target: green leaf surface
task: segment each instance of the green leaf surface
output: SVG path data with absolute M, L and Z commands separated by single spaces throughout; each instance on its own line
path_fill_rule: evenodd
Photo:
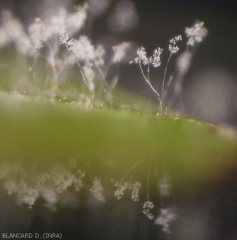
M 160 117 L 150 114 L 120 109 L 108 108 L 95 109 L 97 108 L 82 109 L 75 103 L 65 103 L 23 96 L 15 93 L 6 93 L 0 92 L 0 162 L 18 162 L 30 171 L 41 172 L 58 163 L 68 164 L 71 159 L 76 159 L 78 166 L 89 169 L 95 175 L 111 178 L 119 179 L 130 169 L 134 167 L 133 173 L 135 178 L 145 182 L 149 171 L 160 174 L 167 170 L 174 183 L 174 187 L 181 191 L 204 187 L 226 177 L 230 171 L 236 167 L 237 159 L 237 138 L 234 131 L 189 119 L 164 116 Z M 156 184 L 151 183 L 151 187 L 157 188 Z

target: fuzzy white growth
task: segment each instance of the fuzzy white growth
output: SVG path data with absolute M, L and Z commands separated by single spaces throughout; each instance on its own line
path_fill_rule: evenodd
M 56 16 L 52 16 L 50 19 L 49 30 L 48 28 L 50 36 L 55 35 L 59 35 L 66 31 L 66 26 L 65 22 L 66 22 L 67 13 L 65 9 L 63 8 L 61 8 Z
M 152 63 L 153 67 L 157 67 L 161 65 L 160 57 L 162 53 L 163 49 L 162 49 L 158 47 L 157 50 L 156 48 L 153 54 Z
M 5 181 L 4 186 L 8 193 L 10 195 L 14 193 L 16 193 L 18 198 L 18 202 L 21 203 L 25 203 L 29 205 L 29 208 L 31 208 L 34 204 L 39 195 L 39 189 L 28 185 L 23 179 L 20 183 L 13 179 L 10 178 Z
M 76 175 L 74 179 L 74 187 L 75 191 L 80 191 L 81 189 L 84 185 L 82 181 L 82 180 L 85 176 L 85 172 L 80 170 L 77 170 Z
M 182 36 L 180 35 L 179 35 L 175 37 L 170 40 L 169 49 L 169 51 L 173 54 L 178 52 L 179 51 L 179 47 L 177 45 L 177 41 L 181 41 L 182 40 Z
M 116 181 L 114 185 L 117 187 L 117 188 L 114 193 L 114 195 L 117 199 L 117 200 L 121 199 L 121 198 L 124 194 L 125 190 L 130 190 L 131 192 L 131 199 L 134 201 L 139 201 L 139 191 L 141 187 L 141 183 L 140 183 L 137 181 L 133 183 L 125 181 L 126 182 Z
M 59 198 L 57 193 L 53 187 L 49 185 L 45 185 L 47 186 L 42 186 L 41 190 L 40 188 L 40 193 L 44 198 L 46 202 L 46 204 L 45 205 L 49 207 L 52 211 L 55 207 L 54 206 L 58 200 Z
M 10 164 L 4 163 L 0 165 L 0 178 L 3 182 L 4 188 L 7 190 L 8 194 L 16 194 L 19 203 L 25 203 L 32 207 L 35 201 L 40 195 L 44 197 L 47 203 L 51 206 L 58 200 L 58 195 L 66 191 L 69 187 L 74 186 L 75 191 L 79 191 L 84 185 L 82 180 L 85 175 L 85 173 L 79 169 L 78 170 L 74 169 L 71 171 L 63 166 L 62 165 L 58 165 L 48 171 L 37 176 L 34 180 L 30 180 L 30 184 L 28 185 L 29 179 L 25 178 L 24 168 L 21 167 L 16 164 Z M 20 181 L 16 180 L 20 177 Z
M 174 209 L 166 208 L 162 208 L 161 210 L 160 208 L 160 213 L 158 217 L 155 220 L 155 224 L 160 225 L 162 227 L 162 231 L 163 231 L 169 234 L 171 233 L 170 228 L 170 223 L 176 219 L 177 217 L 173 210 Z
M 139 191 L 141 187 L 141 183 L 140 183 L 136 181 L 136 182 L 132 184 L 131 195 L 131 199 L 134 201 L 139 201 Z
M 208 31 L 204 26 L 204 22 L 197 21 L 191 28 L 188 28 L 188 26 L 185 30 L 186 35 L 188 39 L 187 44 L 187 46 L 189 46 L 193 47 L 196 43 L 198 43 L 202 42 L 204 38 L 205 38 L 208 33 Z
M 137 53 L 138 57 L 134 59 L 134 62 L 138 64 L 142 64 L 145 65 L 149 64 L 149 60 L 146 55 L 146 51 L 144 47 L 140 47 L 139 49 L 138 47 Z
M 17 182 L 14 180 L 10 178 L 6 180 L 4 184 L 5 189 L 6 189 L 8 194 L 10 195 L 17 192 L 18 190 Z
M 149 211 L 154 208 L 154 206 L 153 202 L 149 201 L 146 201 L 143 206 L 143 211 L 142 211 L 145 216 L 149 219 L 152 220 L 154 217 L 154 215 Z
M 120 198 L 124 195 L 124 191 L 129 188 L 129 184 L 130 186 L 129 182 L 124 182 L 116 181 L 114 185 L 116 186 L 114 187 L 118 187 L 117 188 L 114 193 L 114 196 L 118 199 L 116 200 L 122 199 Z
M 127 42 L 124 42 L 118 45 L 113 47 L 114 52 L 114 56 L 113 57 L 112 62 L 117 63 L 121 61 L 125 56 L 126 52 L 129 48 L 131 45 L 131 44 Z
M 66 44 L 64 45 L 68 44 L 69 37 L 67 33 L 68 32 L 63 32 L 65 33 L 61 34 L 59 40 L 60 38 L 60 44 Z
M 40 18 L 36 18 L 34 23 L 30 25 L 29 26 L 28 30 L 29 36 L 32 42 L 33 47 L 37 52 L 42 46 L 42 41 L 44 41 L 44 33 L 45 27 L 43 23 Z
M 161 65 L 160 57 L 163 51 L 164 50 L 158 47 L 157 50 L 156 48 L 152 56 L 148 58 L 146 55 L 146 51 L 144 47 L 140 47 L 139 49 L 138 47 L 137 53 L 138 57 L 136 57 L 133 61 L 129 62 L 132 63 L 134 62 L 140 65 L 142 64 L 144 65 L 148 65 L 152 64 L 154 66 L 152 67 L 157 67 Z
M 19 185 L 18 188 L 21 190 L 19 191 L 18 192 L 18 198 L 19 202 L 21 202 L 25 203 L 29 205 L 29 209 L 30 207 L 31 209 L 39 195 L 39 189 L 29 186 L 28 185 L 26 182 L 22 181 Z
M 67 42 L 67 45 L 69 50 L 77 60 L 81 61 L 85 60 L 84 61 L 88 62 L 93 61 L 94 57 L 94 48 L 89 39 L 85 36 L 81 36 L 78 41 L 74 39 L 71 39 L 71 40 Z
M 73 184 L 74 176 L 70 172 L 65 169 L 64 169 L 60 166 L 56 167 L 58 168 L 53 169 L 51 173 L 52 175 L 52 180 L 54 184 L 56 187 L 56 191 L 57 193 L 61 193 L 66 190 Z
M 93 185 L 91 189 L 90 190 L 94 195 L 94 197 L 98 200 L 102 202 L 105 202 L 105 199 L 102 192 L 104 191 L 104 189 L 101 183 L 101 179 L 100 179 L 96 177 L 93 180 Z
M 16 48 L 18 52 L 24 56 L 30 55 L 30 56 L 34 54 L 35 51 L 31 44 L 30 40 L 27 35 L 22 35 L 20 39 L 16 42 Z
M 16 40 L 24 35 L 23 27 L 21 23 L 15 18 L 13 16 L 10 11 L 3 11 L 2 13 L 1 11 L 2 23 L 2 27 L 7 35 L 8 35 L 9 39 L 9 40 L 13 41 L 17 41 Z
M 17 164 L 12 164 L 5 162 L 6 163 L 1 163 L 0 168 L 0 179 L 10 178 L 15 175 L 15 174 L 21 170 L 20 166 Z
M 66 31 L 69 36 L 74 34 L 80 30 L 84 24 L 87 16 L 87 4 L 82 5 L 84 6 L 77 7 L 76 11 L 70 14 L 64 9 L 62 8 L 56 16 L 52 16 L 49 20 L 46 20 L 46 24 L 43 23 L 40 18 L 36 18 L 34 22 L 28 26 L 27 35 L 24 31 L 22 24 L 15 18 L 12 15 L 9 11 L 5 11 L 1 12 L 2 24 L 0 28 L 0 48 L 5 47 L 9 44 L 13 42 L 19 54 L 26 56 L 32 56 L 38 53 L 38 52 L 42 47 L 44 42 L 48 41 L 50 38 L 54 37 L 58 38 L 59 35 L 63 35 Z M 53 46 L 56 47 L 56 44 Z
M 104 47 L 102 45 L 98 45 L 95 49 L 94 54 L 94 62 L 93 62 L 96 67 L 100 67 L 99 68 L 104 66 L 104 57 L 106 52 L 105 51 Z
M 77 63 L 79 67 L 84 81 L 87 87 L 93 95 L 96 84 L 96 80 L 95 82 L 96 75 L 97 75 L 101 74 L 99 73 L 100 69 L 104 66 L 104 59 L 105 51 L 103 47 L 104 46 L 98 45 L 96 48 L 92 45 L 90 40 L 85 36 L 81 36 L 78 40 L 74 39 L 67 40 L 69 39 L 68 35 L 65 31 L 60 37 L 60 43 L 65 45 L 67 49 L 71 54 L 74 59 L 74 64 L 75 62 Z
M 44 27 L 44 31 L 41 36 L 42 40 L 44 40 L 45 41 L 54 36 L 58 36 L 64 34 L 66 31 L 69 36 L 71 36 L 80 30 L 83 26 L 85 22 L 87 15 L 87 4 L 85 4 L 82 6 L 77 7 L 76 11 L 72 13 L 69 13 L 63 8 L 60 9 L 57 15 L 51 17 L 48 21 L 46 19 L 46 26 Z
M 78 40 L 72 39 L 68 41 L 67 40 L 67 34 L 64 32 L 61 36 L 61 42 L 65 44 L 67 48 L 72 54 L 75 59 L 80 62 L 82 62 L 87 65 L 93 64 L 102 66 L 104 62 L 103 59 L 105 52 L 104 48 L 100 45 L 96 48 L 92 45 L 89 39 L 85 36 L 81 36 Z
M 146 51 L 144 47 L 140 47 L 142 48 L 138 48 L 137 53 L 138 57 L 131 61 L 129 62 L 131 63 L 135 62 L 136 63 L 139 65 L 142 75 L 144 79 L 152 90 L 156 96 L 160 104 L 160 111 L 162 115 L 163 107 L 162 96 L 160 96 L 159 92 L 154 88 L 150 81 L 149 76 L 149 67 L 151 63 L 154 67 L 157 67 L 161 65 L 160 57 L 163 50 L 164 49 L 158 48 L 156 49 L 151 57 L 147 58 L 146 53 Z M 148 65 L 147 70 L 147 77 L 145 74 L 142 68 L 142 64 L 144 65 Z M 164 83 L 164 80 L 163 81 Z M 163 91 L 162 92 L 163 94 Z
M 86 2 L 84 5 L 76 7 L 76 11 L 67 15 L 67 17 L 65 21 L 65 26 L 67 33 L 71 36 L 77 32 L 83 27 L 87 17 L 87 13 L 88 5 Z
M 26 34 L 24 32 L 22 24 L 15 18 L 12 15 L 9 11 L 3 11 L 2 14 L 2 19 L 3 23 L 2 28 L 5 33 L 2 32 L 2 34 L 5 40 L 4 39 L 5 44 L 4 45 L 8 44 L 5 41 L 8 40 L 8 43 L 14 43 L 18 52 L 23 55 L 27 55 L 30 53 L 31 53 L 32 46 L 30 40 Z
M 165 175 L 160 179 L 159 184 L 159 186 L 158 184 L 160 195 L 163 197 L 165 197 L 170 195 L 170 188 L 171 186 L 170 181 L 167 175 Z
M 37 186 L 40 187 L 44 185 L 52 178 L 52 174 L 48 172 L 41 174 L 37 177 L 36 182 Z
M 86 84 L 89 90 L 89 91 L 93 92 L 95 88 L 95 73 L 92 69 L 91 67 L 87 66 L 83 66 L 82 69 L 85 81 L 86 81 Z
M 85 4 L 82 6 L 77 7 L 75 12 L 71 13 L 69 13 L 63 8 L 60 9 L 58 15 L 51 17 L 47 28 L 45 34 L 46 38 L 52 37 L 54 35 L 61 35 L 65 32 L 67 32 L 69 36 L 71 36 L 80 30 L 83 26 L 85 22 L 87 15 L 87 10 L 88 6 L 89 5 Z
M 184 75 L 185 74 L 186 74 L 189 69 L 191 63 L 192 55 L 190 51 L 186 51 L 184 52 L 178 56 L 176 63 L 177 68 L 180 73 Z
M 61 166 L 56 166 L 51 172 L 52 180 L 56 188 L 56 192 L 59 193 L 61 193 L 66 190 L 71 186 L 74 185 L 76 190 L 79 191 L 82 186 L 83 186 L 82 181 L 82 179 L 85 175 L 85 173 L 80 171 L 76 175 L 69 171 L 65 169 Z

